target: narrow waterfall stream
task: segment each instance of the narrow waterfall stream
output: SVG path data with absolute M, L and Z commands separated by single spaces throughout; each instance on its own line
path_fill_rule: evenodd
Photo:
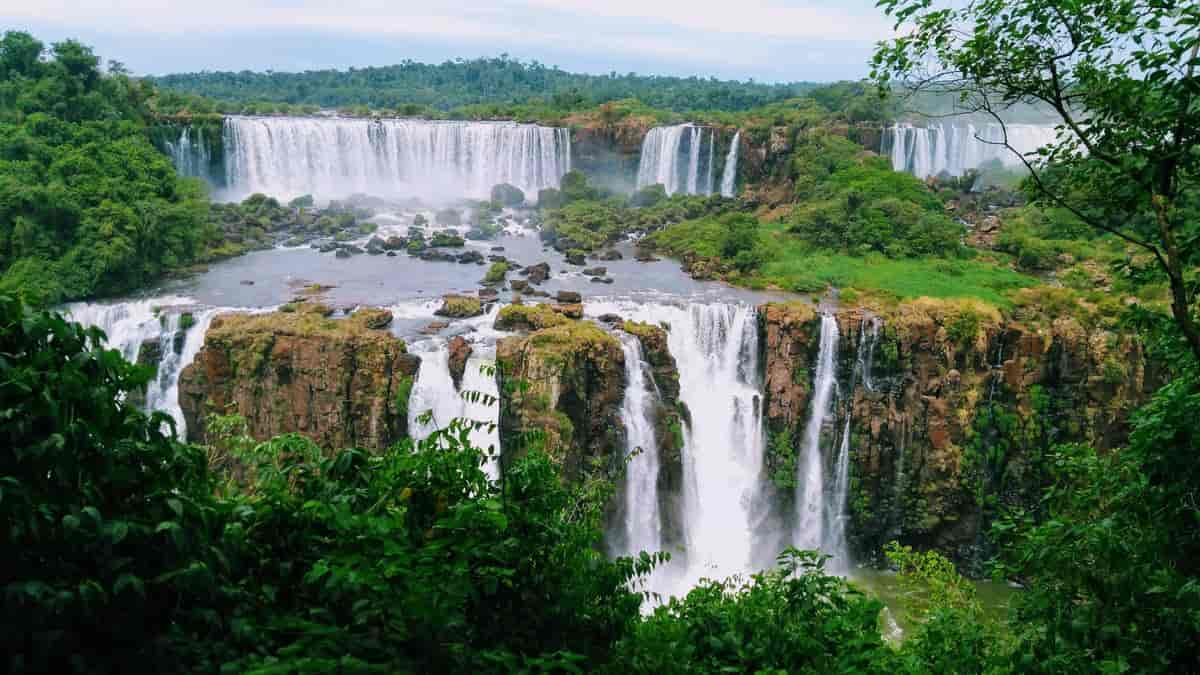
M 853 410 L 854 392 L 860 381 L 866 391 L 870 392 L 876 390 L 870 376 L 881 321 L 876 317 L 866 318 L 860 323 L 854 365 L 845 393 L 845 400 L 842 405 L 842 412 L 845 417 L 837 454 L 834 461 L 833 478 L 824 520 L 825 536 L 822 550 L 832 555 L 830 569 L 838 573 L 848 573 L 851 565 L 847 533 L 849 517 L 850 458 L 851 448 L 851 425 Z
M 179 401 L 178 380 L 183 369 L 192 363 L 204 342 L 204 338 L 217 310 L 210 308 L 193 312 L 193 325 L 186 330 L 181 327 L 182 314 L 169 314 L 165 320 L 166 326 L 160 338 L 159 349 L 162 356 L 156 376 L 149 384 L 146 394 L 146 410 L 167 412 L 175 421 L 177 432 L 181 438 L 186 440 L 186 423 Z M 183 336 L 182 346 L 179 343 L 179 335 Z
M 797 490 L 795 502 L 796 509 L 792 544 L 801 549 L 820 549 L 825 544 L 826 498 L 824 486 L 825 472 L 821 448 L 821 435 L 831 407 L 831 403 L 836 382 L 836 355 L 839 334 L 836 320 L 831 314 L 824 314 L 821 320 L 819 349 L 814 377 L 810 406 L 810 415 L 802 438 L 803 444 L 799 451 L 797 471 Z
M 735 133 L 725 160 L 722 176 L 722 182 L 720 192 L 722 196 L 729 197 L 733 197 L 735 192 L 739 144 L 740 142 L 740 130 Z
M 109 348 L 118 350 L 126 360 L 137 363 L 141 351 L 149 345 L 157 347 L 156 374 L 146 388 L 144 410 L 165 412 L 174 418 L 180 439 L 187 439 L 186 423 L 178 402 L 178 379 L 183 368 L 190 364 L 203 344 L 204 336 L 217 310 L 211 308 L 191 309 L 192 301 L 187 297 L 167 296 L 161 298 L 115 303 L 73 303 L 64 308 L 66 315 L 74 321 L 104 330 Z M 188 326 L 184 326 L 184 315 L 190 317 Z M 178 308 L 190 308 L 185 313 Z
M 652 408 L 656 397 L 639 339 L 623 333 L 620 337 L 625 359 L 626 388 L 621 414 L 626 434 L 625 458 L 626 462 L 623 489 L 623 510 L 622 527 L 612 543 L 611 550 L 615 555 L 632 555 L 642 551 L 655 552 L 663 549 L 663 523 L 660 511 L 658 485 L 660 464 L 652 414 Z
M 466 362 L 461 389 L 455 387 L 449 371 L 449 351 L 446 343 L 441 340 L 425 344 L 423 350 L 413 350 L 422 360 L 408 403 L 409 435 L 415 440 L 427 439 L 435 430 L 444 429 L 453 419 L 460 418 L 491 424 L 491 429 L 485 426 L 471 431 L 470 440 L 473 446 L 485 452 L 489 458 L 484 467 L 491 478 L 499 478 L 498 450 L 500 446 L 498 424 L 498 404 L 487 405 L 483 400 L 472 402 L 464 398 L 463 392 L 478 392 L 493 397 L 499 396 L 496 381 L 490 370 L 495 366 L 494 348 L 476 348 Z M 427 423 L 420 422 L 427 413 L 432 413 Z

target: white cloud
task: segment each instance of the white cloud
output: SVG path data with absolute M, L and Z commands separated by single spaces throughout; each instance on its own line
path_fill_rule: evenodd
M 859 72 L 871 44 L 891 33 L 888 22 L 869 0 L 844 0 L 838 4 L 803 1 L 740 0 L 719 2 L 688 0 L 465 0 L 437 5 L 426 0 L 70 0 L 0 0 L 0 21 L 10 25 L 28 23 L 82 33 L 118 35 L 136 43 L 139 37 L 217 39 L 237 35 L 246 40 L 299 33 L 360 39 L 402 45 L 417 42 L 476 46 L 462 55 L 516 53 L 588 54 L 588 62 L 645 63 L 638 71 L 653 72 L 665 67 L 676 72 L 690 66 L 693 72 L 760 73 L 774 79 L 792 67 L 843 59 L 845 72 Z M 319 50 L 326 45 L 319 40 L 313 44 Z M 108 50 L 118 56 L 123 50 Z

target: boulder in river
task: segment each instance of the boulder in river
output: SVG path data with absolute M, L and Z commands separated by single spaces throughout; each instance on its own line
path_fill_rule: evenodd
M 456 389 L 460 389 L 467 361 L 473 352 L 472 346 L 461 336 L 456 336 L 450 340 L 448 347 L 448 365 L 449 373 Z
M 530 266 L 522 270 L 522 274 L 526 274 L 530 283 L 535 284 L 540 284 L 546 281 L 550 274 L 550 268 L 548 263 L 541 262 Z
M 478 316 L 483 314 L 483 304 L 479 298 L 462 295 L 452 294 L 443 297 L 443 305 L 435 311 L 435 315 L 453 318 L 466 318 Z

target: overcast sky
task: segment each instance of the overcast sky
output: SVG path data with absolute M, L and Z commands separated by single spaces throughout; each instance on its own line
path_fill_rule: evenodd
M 47 43 L 71 36 L 93 46 L 103 58 L 119 60 L 139 75 L 204 70 L 296 70 L 394 64 L 404 59 L 432 62 L 458 57 L 494 56 L 505 53 L 574 71 L 713 76 L 764 81 L 857 79 L 867 74 L 866 62 L 876 41 L 888 36 L 891 24 L 871 0 L 730 0 L 719 3 L 690 0 L 458 0 L 454 2 L 391 0 L 0 0 L 0 26 L 29 31 Z

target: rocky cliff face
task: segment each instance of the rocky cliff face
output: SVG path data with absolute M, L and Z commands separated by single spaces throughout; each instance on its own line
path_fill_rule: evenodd
M 529 434 L 536 433 L 540 438 L 534 441 L 561 465 L 563 478 L 577 481 L 595 470 L 606 471 L 619 456 L 623 432 L 620 411 L 624 390 L 624 355 L 618 340 L 594 324 L 583 321 L 566 320 L 562 323 L 535 331 L 528 335 L 501 339 L 496 346 L 500 391 L 500 429 L 504 463 L 510 462 L 531 445 Z
M 601 125 L 590 124 L 573 129 L 572 144 L 572 167 L 586 173 L 593 183 L 621 192 L 630 192 L 635 188 L 642 142 L 652 125 L 650 120 L 626 119 L 618 123 Z
M 990 516 L 1001 506 L 1033 504 L 1045 483 L 1045 454 L 1057 443 L 1079 441 L 1104 449 L 1123 441 L 1129 412 L 1147 398 L 1156 381 L 1136 340 L 1101 329 L 1086 329 L 1073 319 L 1062 318 L 1038 327 L 1022 325 L 966 303 L 916 301 L 877 317 L 855 309 L 838 311 L 838 399 L 826 421 L 824 448 L 832 448 L 849 415 L 851 459 L 850 533 L 860 558 L 873 556 L 890 539 L 943 551 L 976 573 L 989 550 L 984 532 Z M 789 469 L 787 453 L 807 419 L 812 368 L 816 362 L 820 319 L 809 306 L 765 305 L 760 311 L 765 356 L 766 410 L 772 450 L 767 462 L 783 472 Z
M 205 438 L 205 420 L 210 413 L 236 413 L 246 418 L 251 436 L 261 440 L 286 432 L 301 432 L 329 450 L 350 447 L 383 448 L 406 435 L 406 416 L 396 402 L 397 394 L 408 391 L 419 367 L 420 359 L 407 353 L 405 343 L 384 330 L 370 328 L 379 324 L 377 312 L 365 311 L 343 320 L 328 319 L 315 312 L 296 311 L 254 315 L 230 314 L 215 317 L 194 362 L 182 372 L 179 382 L 180 402 L 188 427 L 199 441 Z

